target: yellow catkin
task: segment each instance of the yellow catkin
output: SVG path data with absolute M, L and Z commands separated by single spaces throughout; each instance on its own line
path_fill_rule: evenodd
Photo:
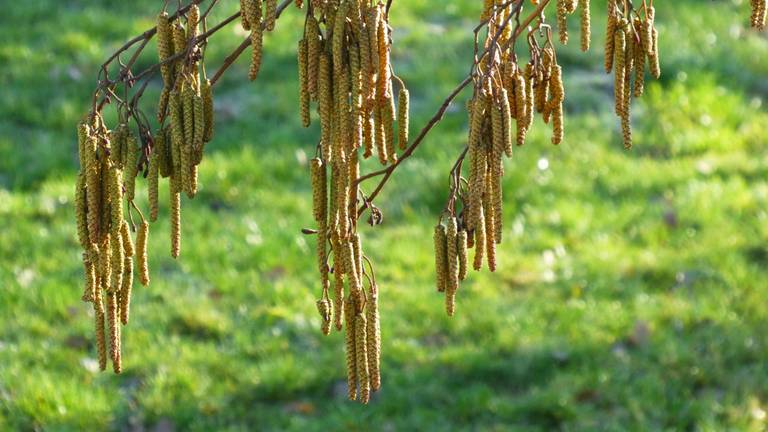
M 533 113 L 533 93 L 532 88 L 526 80 L 525 75 L 518 71 L 513 78 L 515 83 L 515 107 L 517 111 L 516 116 L 516 123 L 517 133 L 516 137 L 517 145 L 523 145 L 525 140 L 526 134 L 531 122 Z M 509 148 L 508 156 L 511 155 L 512 148 Z
M 111 239 L 109 234 L 107 234 L 99 246 L 98 264 L 99 266 L 97 272 L 103 289 L 109 289 L 109 282 L 111 278 L 111 262 L 112 254 Z
M 434 235 L 433 235 L 435 251 L 435 266 L 437 290 L 439 292 L 444 292 L 446 289 L 448 276 L 447 243 L 446 227 L 439 223 L 435 228 Z
M 366 333 L 368 362 L 368 369 L 370 377 L 370 386 L 372 391 L 378 391 L 381 386 L 381 340 L 380 319 L 378 305 L 378 290 L 372 288 L 372 292 L 368 299 L 366 307 L 366 319 L 367 329 Z
M 447 270 L 446 293 L 446 311 L 449 316 L 453 316 L 455 311 L 455 298 L 459 283 L 459 266 L 458 262 L 457 231 L 457 220 L 452 217 L 447 220 L 446 237 L 446 242 L 447 246 L 446 250 Z
M 300 39 L 297 51 L 298 61 L 298 74 L 300 85 L 300 99 L 300 114 L 303 127 L 309 127 L 311 122 L 310 111 L 310 97 L 308 75 L 308 51 L 306 39 Z
M 180 257 L 181 245 L 181 224 L 180 201 L 180 193 L 177 191 L 171 191 L 170 196 L 171 233 L 171 257 L 176 258 Z
M 138 167 L 141 149 L 136 138 L 133 134 L 129 134 L 127 138 L 127 153 L 126 164 L 123 178 L 125 190 L 125 199 L 130 202 L 134 200 L 135 196 L 135 181 L 138 171 Z
M 473 156 L 471 161 L 472 167 L 472 175 L 470 176 L 469 193 L 469 211 L 468 228 L 473 229 L 478 225 L 482 224 L 481 211 L 481 202 L 483 194 L 485 191 L 485 179 L 487 172 L 487 167 L 488 159 L 485 149 L 478 147 L 472 152 Z
M 333 310 L 335 328 L 339 331 L 341 330 L 345 315 L 344 292 L 344 288 L 343 275 L 339 266 L 340 260 L 334 263 L 334 312 Z M 334 255 L 336 252 L 336 245 L 334 245 Z
M 176 180 L 180 180 L 181 172 L 181 150 L 184 144 L 184 123 L 181 96 L 178 91 L 174 90 L 171 94 L 170 101 L 170 118 L 171 122 L 170 135 L 171 139 L 169 143 L 169 150 L 171 172 Z
M 330 331 L 332 316 L 331 305 L 329 299 L 323 298 L 316 302 L 316 306 L 319 313 L 321 317 L 321 330 L 324 335 L 329 335 Z
M 388 91 L 391 87 L 390 43 L 389 42 L 388 25 L 381 12 L 379 16 L 377 32 L 378 48 L 378 78 L 377 97 L 380 104 L 383 104 L 386 100 L 391 98 L 392 94 Z M 379 2 L 379 9 L 384 6 Z
M 644 24 L 638 19 L 635 19 L 635 25 L 640 33 L 640 45 L 636 45 L 633 53 L 634 61 L 634 76 L 635 76 L 633 92 L 634 97 L 640 97 L 644 92 L 645 74 L 645 70 L 647 55 L 647 46 L 644 44 L 648 42 L 645 35 L 646 31 Z
M 179 55 L 180 56 L 176 63 L 174 74 L 174 79 L 176 83 L 182 80 L 180 79 L 184 72 L 186 58 L 185 53 L 188 47 L 188 42 L 184 28 L 178 22 L 173 25 L 171 30 L 175 55 Z
M 101 202 L 101 208 L 99 213 L 101 217 L 100 222 L 100 235 L 102 238 L 108 233 L 112 232 L 113 209 L 111 205 L 113 192 L 116 188 L 114 186 L 114 170 L 109 167 L 109 163 L 107 158 L 105 158 L 100 162 L 101 168 L 101 189 L 102 193 Z
M 329 285 L 329 271 L 327 263 L 327 231 L 326 220 L 324 219 L 319 221 L 317 239 L 317 262 L 318 270 L 321 276 L 321 281 L 324 291 L 328 289 Z
M 382 127 L 384 134 L 384 139 L 388 157 L 388 161 L 393 164 L 397 162 L 397 154 L 395 148 L 393 126 L 394 128 L 395 113 L 394 99 L 390 97 L 385 101 L 381 107 Z
M 614 87 L 615 101 L 615 111 L 617 115 L 621 116 L 623 111 L 624 103 L 623 99 L 624 91 L 624 72 L 625 64 L 626 42 L 626 34 L 624 31 L 624 22 L 621 26 L 615 33 L 614 41 L 615 49 L 614 47 L 615 57 L 614 61 L 615 71 Z
M 363 146 L 363 120 L 362 97 L 362 81 L 361 70 L 360 49 L 356 44 L 352 43 L 349 48 L 349 55 L 351 87 L 351 119 L 352 127 L 351 131 L 352 137 L 350 141 L 351 146 L 349 150 L 356 150 Z
M 311 181 L 313 193 L 313 214 L 316 222 L 324 221 L 326 219 L 327 203 L 327 189 L 326 170 L 325 166 L 320 158 L 313 158 L 310 163 L 310 167 Z
M 319 25 L 314 15 L 309 15 L 307 18 L 306 32 L 305 37 L 307 41 L 307 80 L 308 90 L 312 98 L 317 98 L 318 82 L 318 75 L 319 63 L 321 52 L 321 35 Z
M 332 124 L 333 108 L 333 93 L 331 77 L 331 66 L 329 57 L 327 53 L 322 53 L 319 60 L 318 77 L 318 110 L 320 118 L 321 138 L 321 142 L 323 155 L 326 161 L 331 161 Z
M 553 65 L 552 69 L 552 73 L 550 77 L 550 87 L 552 91 L 552 99 L 551 101 L 553 105 L 552 111 L 553 123 L 553 130 L 552 143 L 558 145 L 562 142 L 564 135 L 564 130 L 563 126 L 564 120 L 563 107 L 563 103 L 565 96 L 562 75 L 562 69 L 560 65 Z
M 274 31 L 277 15 L 277 0 L 265 0 L 265 20 L 266 30 L 270 31 Z
M 96 283 L 96 276 L 95 267 L 91 258 L 91 254 L 87 251 L 82 253 L 82 260 L 84 268 L 84 272 L 85 280 L 83 293 L 81 300 L 85 302 L 89 302 L 93 301 L 94 291 Z
M 113 365 L 113 369 L 115 373 L 120 373 L 122 368 L 121 363 L 120 336 L 120 332 L 118 316 L 118 293 L 107 293 L 107 316 L 110 345 L 110 355 Z
M 612 69 L 615 56 L 615 36 L 618 23 L 615 0 L 609 0 L 607 8 L 608 12 L 606 32 L 605 57 L 605 69 L 606 73 L 610 73 Z
M 357 370 L 356 347 L 355 306 L 350 295 L 344 299 L 344 316 L 345 328 L 346 363 L 347 373 L 348 395 L 349 400 L 357 400 Z
M 493 208 L 493 204 L 490 198 L 487 195 L 483 201 L 483 212 L 485 220 L 485 239 L 487 259 L 488 267 L 491 272 L 495 272 L 496 268 L 496 247 L 495 234 L 496 230 L 495 226 L 496 222 L 495 217 L 495 212 Z
M 214 130 L 214 106 L 212 88 L 210 81 L 207 79 L 202 82 L 200 90 L 203 101 L 204 121 L 204 126 L 203 139 L 206 143 L 212 141 Z
M 464 230 L 460 230 L 457 236 L 457 247 L 459 262 L 459 280 L 465 280 L 467 275 L 468 267 L 468 253 L 467 249 L 468 245 L 468 233 Z
M 133 283 L 133 259 L 129 256 L 125 256 L 124 266 L 123 283 L 119 294 L 120 308 L 120 320 L 123 325 L 128 325 L 130 313 L 130 301 Z
M 114 234 L 118 232 L 121 226 L 123 220 L 122 199 L 122 173 L 114 166 L 108 170 L 109 179 L 108 179 L 110 211 L 110 231 Z
M 386 165 L 389 158 L 386 143 L 386 135 L 383 117 L 384 108 L 377 105 L 374 108 L 374 142 L 379 161 L 382 165 Z
M 478 203 L 479 208 L 480 222 L 475 225 L 474 232 L 475 252 L 473 262 L 473 268 L 478 271 L 482 268 L 482 264 L 484 256 L 486 242 L 486 238 L 484 218 L 482 204 Z
M 86 182 L 86 175 L 81 172 L 78 176 L 76 187 L 75 198 L 76 220 L 78 240 L 82 248 L 87 250 L 90 246 L 91 243 L 88 230 L 87 209 Z
M 248 15 L 246 12 L 246 10 L 248 6 L 247 4 L 248 0 L 240 0 L 240 10 L 241 24 L 243 29 L 247 31 L 251 29 L 251 26 L 248 20 Z
M 251 62 L 249 69 L 249 80 L 253 81 L 257 78 L 261 68 L 263 44 L 263 30 L 261 29 L 261 25 L 254 25 L 251 34 L 252 55 Z
M 123 169 L 122 162 L 122 158 L 123 142 L 127 136 L 127 127 L 125 124 L 121 124 L 115 130 L 111 132 L 109 137 L 110 145 L 110 160 L 112 164 L 120 169 Z
M 135 250 L 134 252 L 134 247 L 130 235 L 130 228 L 128 222 L 124 220 L 121 225 L 120 230 L 120 235 L 122 240 L 124 253 L 126 257 L 130 257 L 134 256 Z
M 404 150 L 408 147 L 409 135 L 409 91 L 405 88 L 401 88 L 398 97 L 397 121 L 398 125 L 398 142 L 400 150 Z
M 191 186 L 192 150 L 194 139 L 194 99 L 193 90 L 189 81 L 182 88 L 181 97 L 183 116 L 184 138 L 181 149 L 181 169 L 180 176 L 182 184 L 182 189 L 189 197 L 193 196 Z
M 511 109 L 507 92 L 505 89 L 501 89 L 501 93 L 499 99 L 500 105 L 499 105 L 501 120 L 502 146 L 503 150 L 507 157 L 511 157 L 513 152 L 512 131 L 511 129 L 512 125 L 512 118 Z
M 187 13 L 187 29 L 188 33 L 187 38 L 191 40 L 197 37 L 199 32 L 200 12 L 199 6 L 196 4 L 192 4 Z
M 108 288 L 108 292 L 117 292 L 121 289 L 122 285 L 124 254 L 123 246 L 121 236 L 118 230 L 117 235 L 113 235 L 110 245 L 111 248 L 110 253 L 110 284 Z
M 589 50 L 591 41 L 591 23 L 590 0 L 579 0 L 579 6 L 581 11 L 580 22 L 581 26 L 580 33 L 581 50 L 585 52 Z
M 147 245 L 149 230 L 149 224 L 145 219 L 140 225 L 138 231 L 136 243 L 136 255 L 138 260 L 137 263 L 139 271 L 139 279 L 142 285 L 147 286 L 150 280 L 149 275 L 147 253 Z
M 158 156 L 159 152 L 153 151 L 150 157 L 149 166 L 148 179 L 147 177 L 148 196 L 150 211 L 150 220 L 153 222 L 157 220 L 159 209 L 159 165 Z
M 381 9 L 377 6 L 373 6 L 368 9 L 365 19 L 365 25 L 368 37 L 368 44 L 370 52 L 370 57 L 371 77 L 377 72 L 379 71 L 379 41 L 378 37 L 379 23 L 381 19 Z
M 658 32 L 656 28 L 652 28 L 652 45 L 653 55 L 649 56 L 650 70 L 653 77 L 657 79 L 660 78 L 661 74 L 659 55 L 658 40 Z
M 366 405 L 369 401 L 371 388 L 370 384 L 367 342 L 367 320 L 365 314 L 359 312 L 355 318 L 355 351 L 356 377 L 359 385 L 360 395 L 360 402 Z
M 96 342 L 96 346 L 99 368 L 102 371 L 106 369 L 107 361 L 106 331 L 105 324 L 105 315 L 101 295 L 97 291 L 97 295 L 94 299 L 94 310 Z
M 556 12 L 558 28 L 559 39 L 562 44 L 567 44 L 569 39 L 568 31 L 567 26 L 567 19 L 568 9 L 567 4 L 568 0 L 557 0 Z
M 331 49 L 334 73 L 334 77 L 339 77 L 344 67 L 344 61 L 343 57 L 345 45 L 345 36 L 346 20 L 344 19 L 335 20 L 332 35 L 332 42 Z M 339 6 L 337 14 L 342 17 L 346 17 L 349 5 L 349 1 L 343 1 Z
M 497 244 L 501 243 L 503 228 L 503 188 L 502 184 L 503 168 L 503 163 L 500 155 L 494 157 L 492 160 L 491 175 L 488 180 L 489 184 L 490 201 L 493 207 L 494 215 L 494 240 Z
M 200 94 L 199 96 L 193 88 L 192 92 L 194 125 L 193 130 L 194 131 L 192 153 L 193 151 L 193 156 L 192 165 L 198 165 L 202 161 L 203 153 L 203 147 L 205 142 L 204 138 L 205 132 L 205 103 L 203 98 Z

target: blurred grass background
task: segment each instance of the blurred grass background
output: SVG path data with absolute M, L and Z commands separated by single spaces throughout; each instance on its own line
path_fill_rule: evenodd
M 383 388 L 367 408 L 345 401 L 342 335 L 321 336 L 314 302 L 319 293 L 311 243 L 299 231 L 312 223 L 308 166 L 319 129 L 300 129 L 294 55 L 303 15 L 291 7 L 266 40 L 264 70 L 256 84 L 246 82 L 247 55 L 236 64 L 216 91 L 216 136 L 202 165 L 198 198 L 183 203 L 183 253 L 179 261 L 170 259 L 166 206 L 150 234 L 152 286 L 135 288 L 131 322 L 123 331 L 124 374 L 96 373 L 91 308 L 80 302 L 82 273 L 74 230 L 72 200 L 76 168 L 75 124 L 88 107 L 98 65 L 129 37 L 151 27 L 161 2 L 145 0 L 131 2 L 35 0 L 15 3 L 0 16 L 0 344 L 0 430 L 617 430 L 765 430 L 768 407 L 768 214 L 767 149 L 768 38 L 748 30 L 749 2 L 684 0 L 657 4 L 663 75 L 634 106 L 635 150 L 624 152 L 612 108 L 612 80 L 602 72 L 604 9 L 594 1 L 593 51 L 581 55 L 576 43 L 557 50 L 566 70 L 567 113 L 566 142 L 557 149 L 549 144 L 549 130 L 538 121 L 528 143 L 505 166 L 505 233 L 497 273 L 474 273 L 460 290 L 457 317 L 448 319 L 433 284 L 431 232 L 447 192 L 447 173 L 465 141 L 464 94 L 412 160 L 405 164 L 377 202 L 387 216 L 383 227 L 363 229 L 364 247 L 375 263 L 382 292 Z M 395 29 L 394 63 L 412 91 L 412 127 L 421 127 L 469 68 L 472 29 L 481 8 L 480 1 L 396 1 L 391 22 Z M 208 62 L 215 68 L 245 34 L 232 27 L 214 36 Z M 224 1 L 215 16 L 224 17 L 236 10 L 237 2 Z M 159 81 L 149 89 L 148 111 L 160 88 Z M 153 47 L 138 68 L 155 62 Z

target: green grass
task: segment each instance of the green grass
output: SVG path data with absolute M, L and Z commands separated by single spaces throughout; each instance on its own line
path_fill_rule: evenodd
M 307 161 L 319 131 L 299 129 L 294 52 L 302 15 L 291 7 L 268 38 L 263 74 L 255 85 L 246 82 L 247 58 L 237 62 L 217 92 L 217 135 L 201 168 L 199 197 L 183 203 L 183 253 L 178 262 L 169 257 L 167 205 L 150 233 L 152 286 L 135 288 L 131 322 L 124 330 L 124 374 L 95 373 L 91 309 L 80 302 L 82 273 L 73 221 L 72 195 L 77 166 L 74 125 L 88 106 L 98 64 L 124 40 L 150 26 L 159 2 L 40 1 L 6 7 L 0 21 L 0 340 L 0 430 L 139 430 L 172 426 L 179 430 L 765 430 L 768 407 L 768 197 L 767 112 L 768 40 L 746 29 L 748 6 L 744 1 L 706 2 L 687 0 L 657 4 L 664 75 L 635 106 L 635 150 L 624 152 L 612 110 L 610 80 L 602 72 L 602 13 L 595 6 L 594 51 L 581 55 L 575 44 L 559 51 L 566 66 L 567 116 L 566 143 L 552 148 L 547 127 L 538 122 L 530 140 L 506 165 L 505 228 L 497 273 L 473 273 L 460 290 L 457 317 L 445 317 L 442 297 L 434 292 L 431 232 L 447 193 L 447 172 L 465 140 L 464 94 L 412 160 L 406 163 L 378 200 L 386 218 L 383 227 L 363 229 L 364 247 L 374 262 L 382 291 L 383 389 L 367 408 L 346 401 L 342 335 L 321 336 L 314 302 L 319 293 L 311 242 L 299 232 L 312 221 Z M 421 126 L 467 70 L 478 1 L 397 1 L 393 10 L 396 68 L 411 88 L 413 126 Z M 244 35 L 227 29 L 212 42 L 209 62 L 216 66 Z M 220 17 L 230 14 L 237 2 L 224 2 Z M 150 98 L 159 93 L 159 83 L 149 89 Z

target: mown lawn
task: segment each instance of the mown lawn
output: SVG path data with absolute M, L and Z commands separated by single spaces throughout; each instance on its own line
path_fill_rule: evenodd
M 202 166 L 198 198 L 184 202 L 183 251 L 179 261 L 169 258 L 167 206 L 150 234 L 152 286 L 135 288 L 131 322 L 123 332 L 124 374 L 96 373 L 90 308 L 79 301 L 82 278 L 71 203 L 77 166 L 74 125 L 87 107 L 97 67 L 122 41 L 152 25 L 159 1 L 42 0 L 16 3 L 0 15 L 0 389 L 0 430 L 578 430 L 766 430 L 768 410 L 768 132 L 768 37 L 747 30 L 748 2 L 683 0 L 657 3 L 664 76 L 635 107 L 635 150 L 624 152 L 612 110 L 611 80 L 602 73 L 602 10 L 595 5 L 594 49 L 584 56 L 575 44 L 559 51 L 560 62 L 566 64 L 567 130 L 563 146 L 551 147 L 548 129 L 538 122 L 530 140 L 505 167 L 505 241 L 501 247 L 499 272 L 473 274 L 460 290 L 457 317 L 445 317 L 442 298 L 435 292 L 431 232 L 447 193 L 447 174 L 465 139 L 464 94 L 431 137 L 378 198 L 386 224 L 363 230 L 365 246 L 375 265 L 381 290 L 384 388 L 367 408 L 346 401 L 342 335 L 321 336 L 314 302 L 319 293 L 311 242 L 299 230 L 312 223 L 308 166 L 318 131 L 299 128 L 294 52 L 302 15 L 291 7 L 267 41 L 264 71 L 256 84 L 246 82 L 247 58 L 237 63 L 217 92 L 217 135 Z M 396 0 L 393 13 L 396 68 L 412 90 L 412 126 L 421 126 L 469 68 L 471 36 L 480 1 Z M 231 29 L 213 39 L 209 62 L 216 66 L 244 35 Z M 232 13 L 238 2 L 226 1 L 218 17 Z

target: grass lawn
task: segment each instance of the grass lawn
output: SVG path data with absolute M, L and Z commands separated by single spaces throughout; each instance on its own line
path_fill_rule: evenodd
M 635 150 L 624 152 L 613 111 L 611 78 L 602 73 L 603 8 L 594 4 L 593 51 L 581 55 L 576 41 L 558 51 L 566 76 L 566 140 L 559 148 L 549 144 L 550 129 L 538 121 L 528 143 L 506 162 L 505 229 L 497 273 L 473 273 L 458 294 L 457 317 L 446 318 L 442 298 L 434 289 L 432 231 L 448 191 L 448 171 L 466 141 L 465 92 L 413 159 L 404 164 L 377 201 L 386 218 L 382 227 L 362 229 L 365 250 L 375 263 L 382 294 L 383 388 L 367 408 L 347 401 L 342 334 L 322 337 L 314 302 L 320 294 L 312 242 L 299 231 L 312 223 L 308 161 L 319 133 L 316 121 L 308 131 L 300 128 L 294 55 L 303 15 L 291 7 L 266 40 L 264 70 L 255 85 L 247 81 L 247 57 L 236 63 L 217 90 L 216 135 L 201 166 L 199 197 L 183 201 L 182 258 L 171 259 L 167 204 L 150 233 L 151 286 L 134 286 L 131 323 L 123 330 L 123 374 L 97 373 L 90 307 L 80 302 L 82 271 L 74 224 L 73 193 L 77 167 L 75 124 L 86 110 L 99 64 L 129 37 L 152 26 L 160 1 L 38 0 L 15 3 L 0 15 L 0 386 L 0 430 L 201 430 L 686 430 L 765 430 L 768 426 L 768 84 L 768 35 L 748 31 L 749 2 L 685 0 L 657 3 L 663 75 L 634 106 Z M 393 5 L 394 63 L 411 90 L 412 126 L 420 128 L 468 70 L 479 1 L 400 0 Z M 209 62 L 215 67 L 244 36 L 239 28 L 220 32 L 211 43 Z M 233 13 L 238 2 L 225 1 L 215 16 Z M 148 112 L 161 87 L 159 81 L 148 89 Z M 146 208 L 144 182 L 139 182 L 141 205 Z M 139 63 L 144 67 L 154 61 L 153 53 Z

